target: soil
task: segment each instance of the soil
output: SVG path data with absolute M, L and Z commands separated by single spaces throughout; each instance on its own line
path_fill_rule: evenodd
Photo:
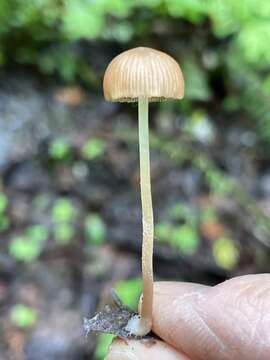
M 0 359 L 55 360 L 92 359 L 97 337 L 91 333 L 86 340 L 83 331 L 83 318 L 92 316 L 99 307 L 107 301 L 110 288 L 115 281 L 140 276 L 141 216 L 139 191 L 136 106 L 106 103 L 101 96 L 76 86 L 64 86 L 55 80 L 44 80 L 28 73 L 15 71 L 0 75 L 0 155 L 1 189 L 9 197 L 8 214 L 12 226 L 1 234 L 0 271 Z M 155 278 L 164 280 L 193 281 L 213 285 L 229 277 L 242 274 L 269 271 L 269 233 L 260 225 L 270 213 L 270 163 L 252 128 L 246 126 L 243 113 L 234 121 L 227 122 L 224 113 L 210 113 L 213 120 L 215 138 L 209 145 L 183 138 L 182 124 L 186 120 L 178 117 L 172 112 L 167 114 L 156 105 L 151 105 L 151 128 L 154 135 L 173 147 L 178 144 L 193 152 L 192 159 L 181 161 L 167 156 L 163 150 L 153 146 L 151 153 L 153 198 L 156 223 L 169 219 L 170 208 L 178 203 L 188 204 L 194 213 L 207 204 L 215 207 L 221 219 L 219 223 L 205 225 L 201 230 L 201 245 L 194 255 L 185 256 L 165 243 L 156 242 L 154 260 Z M 33 223 L 45 224 L 51 234 L 52 226 L 50 212 L 52 203 L 60 197 L 69 197 L 76 206 L 77 216 L 74 223 L 75 235 L 70 243 L 63 245 L 56 242 L 51 235 L 39 258 L 27 263 L 17 261 L 8 251 L 9 241 Z M 235 180 L 241 190 L 235 190 L 235 196 L 224 196 L 211 193 L 202 174 L 194 164 L 193 159 L 203 153 L 220 170 Z M 224 228 L 237 239 L 240 252 L 239 264 L 233 269 L 226 271 L 216 265 L 211 250 L 211 242 Z M 99 247 L 86 245 L 82 219 L 90 212 L 98 213 L 107 226 L 107 241 Z M 10 309 L 19 302 L 36 308 L 39 320 L 34 328 L 23 331 L 10 321 Z M 85 161 L 80 154 L 80 149 L 89 137 L 98 137 L 106 141 L 106 155 L 98 160 Z M 65 161 L 56 161 L 50 158 L 48 149 L 52 140 L 59 137 L 64 138 L 72 147 L 72 158 Z M 48 204 L 43 207 L 34 206 L 39 195 L 44 195 Z M 164 123 L 166 117 L 171 117 L 171 123 Z

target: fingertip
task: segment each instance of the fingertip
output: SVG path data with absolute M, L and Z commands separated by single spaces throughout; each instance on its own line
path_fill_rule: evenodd
M 106 356 L 104 360 L 128 360 L 132 359 L 134 360 L 134 357 L 130 348 L 126 342 L 118 338 L 116 338 L 112 343 Z
M 127 340 L 116 339 L 112 344 L 106 357 L 105 360 L 147 360 L 151 359 L 160 360 L 191 360 L 184 355 L 178 352 L 171 346 L 159 340 L 152 339 L 138 340 Z
M 269 334 L 270 324 L 270 318 L 267 311 L 270 301 L 270 274 L 258 274 L 234 278 L 214 287 L 208 287 L 197 284 L 177 283 L 155 283 L 153 315 L 153 331 L 169 344 L 192 358 L 214 360 L 229 358 L 237 360 L 245 358 L 254 360 L 259 352 L 261 359 L 269 360 L 270 342 Z
M 162 338 L 167 340 L 170 338 L 170 334 L 174 334 L 174 331 L 181 320 L 181 314 L 184 309 L 186 304 L 190 304 L 198 299 L 202 298 L 209 291 L 210 287 L 198 284 L 191 283 L 171 282 L 156 282 L 154 288 L 153 320 L 153 331 Z
M 175 347 L 179 351 L 188 354 L 189 356 L 194 355 L 194 334 L 196 333 L 197 321 L 194 314 L 194 305 L 199 301 L 205 297 L 210 288 L 207 286 L 191 283 L 166 282 L 155 283 L 154 294 L 153 319 L 153 331 L 168 343 Z

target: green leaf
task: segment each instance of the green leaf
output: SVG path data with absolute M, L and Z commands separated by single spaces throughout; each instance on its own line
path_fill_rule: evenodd
M 114 288 L 119 296 L 123 303 L 132 309 L 136 311 L 137 311 L 138 302 L 141 294 L 142 292 L 142 282 L 141 278 L 133 278 L 135 279 L 126 280 L 117 282 L 114 286 Z
M 231 179 L 222 174 L 218 171 L 211 168 L 210 168 L 206 170 L 206 178 L 209 186 L 212 192 L 217 193 L 223 194 L 227 194 L 232 191 L 233 185 Z
M 104 141 L 100 139 L 96 138 L 92 138 L 85 143 L 81 150 L 82 155 L 85 159 L 90 160 L 96 159 L 102 156 L 104 153 L 106 146 Z
M 262 84 L 262 90 L 264 94 L 264 95 L 269 97 L 270 95 L 270 73 L 264 80 Z
M 48 239 L 49 233 L 47 229 L 44 225 L 36 224 L 28 227 L 26 231 L 26 237 L 32 240 L 33 242 L 42 243 L 46 241 Z
M 205 12 L 206 8 L 204 1 L 198 0 L 177 0 L 179 1 L 171 0 L 165 0 L 165 3 L 167 7 L 168 11 L 169 14 L 173 17 L 182 17 L 194 23 L 198 23 L 202 21 L 204 19 L 206 11 Z
M 32 241 L 27 238 L 23 236 L 17 236 L 12 239 L 9 245 L 9 254 L 18 260 L 26 262 L 30 262 L 36 259 L 40 254 L 42 249 L 39 243 L 34 241 Z
M 52 209 L 52 217 L 54 222 L 69 222 L 73 220 L 75 216 L 76 212 L 76 211 L 71 201 L 67 199 L 63 198 L 57 200 L 54 205 Z
M 115 336 L 110 334 L 100 334 L 102 335 L 98 335 L 97 346 L 96 344 L 95 355 L 95 359 L 98 360 L 103 360 L 105 357 L 113 340 Z
M 124 304 L 133 309 L 137 311 L 138 304 L 140 296 L 142 292 L 142 280 L 138 278 L 122 281 L 117 282 L 114 286 L 114 288 Z M 114 337 L 113 335 L 107 335 L 103 334 L 98 336 L 98 340 L 95 352 L 95 359 L 99 360 L 103 360 Z
M 239 251 L 235 244 L 235 243 L 232 239 L 222 237 L 214 242 L 213 249 L 213 255 L 216 262 L 218 266 L 227 270 L 232 270 L 237 265 L 239 258 Z
M 134 33 L 134 29 L 132 27 L 128 22 L 123 22 L 122 20 L 122 22 L 114 24 L 112 24 L 110 28 L 108 28 L 104 29 L 102 36 L 104 39 L 112 39 L 116 41 L 126 43 L 131 40 L 132 37 Z
M 215 207 L 207 206 L 208 207 L 204 207 L 201 214 L 201 221 L 204 222 L 218 222 L 218 218 L 217 209 L 216 211 Z
M 190 210 L 186 205 L 179 203 L 172 207 L 170 211 L 170 215 L 175 219 L 179 220 L 180 219 L 186 219 L 190 214 Z
M 89 214 L 85 219 L 84 227 L 85 229 L 86 239 L 88 243 L 92 244 L 99 245 L 103 243 L 106 237 L 106 226 L 101 217 L 96 214 Z
M 63 245 L 70 243 L 70 242 L 74 235 L 74 227 L 68 223 L 58 223 L 60 224 L 56 224 L 53 230 L 55 239 L 57 242 Z
M 52 158 L 56 160 L 63 160 L 67 158 L 70 153 L 70 147 L 68 143 L 62 139 L 57 139 L 52 142 L 49 147 L 49 153 L 51 157 Z
M 159 242 L 160 241 L 166 242 L 170 241 L 171 236 L 172 234 L 173 228 L 171 224 L 167 223 L 157 223 L 155 227 L 155 236 Z
M 259 19 L 248 23 L 244 28 L 242 28 L 237 38 L 237 44 L 239 47 L 239 52 L 246 62 L 254 65 L 258 68 L 269 67 L 270 51 L 269 43 L 270 41 L 270 25 L 269 20 L 263 21 Z
M 236 96 L 230 95 L 232 96 L 227 96 L 223 102 L 223 108 L 226 110 L 224 111 L 232 112 L 237 111 L 239 109 L 240 105 L 240 98 Z
M 181 252 L 186 255 L 191 255 L 195 253 L 200 243 L 200 240 L 198 232 L 196 229 L 188 225 L 182 225 L 177 227 L 176 227 L 173 232 L 171 241 L 174 247 L 175 247 Z
M 207 6 L 207 10 L 208 14 L 212 21 L 214 34 L 219 37 L 224 37 L 237 32 L 244 24 L 250 21 L 253 16 L 252 11 L 249 5 L 250 0 L 245 0 L 239 1 L 229 0 L 223 1 L 209 0 Z
M 63 31 L 67 37 L 74 40 L 82 38 L 89 39 L 94 39 L 99 36 L 104 26 L 104 15 L 91 2 L 84 0 L 65 0 L 65 6 L 63 20 Z
M 182 64 L 183 70 L 184 75 L 185 73 L 185 85 L 186 83 L 185 96 L 186 98 L 192 100 L 208 101 L 212 96 L 212 94 L 208 85 L 208 81 L 206 73 L 194 59 L 190 58 Z
M 123 18 L 129 16 L 134 5 L 134 1 L 118 0 L 99 0 L 97 3 L 97 7 L 103 12 L 111 15 L 116 17 Z
M 21 304 L 17 304 L 11 308 L 10 317 L 11 320 L 14 325 L 20 328 L 25 329 L 32 327 L 36 324 L 37 320 L 37 314 L 36 310 L 28 306 Z

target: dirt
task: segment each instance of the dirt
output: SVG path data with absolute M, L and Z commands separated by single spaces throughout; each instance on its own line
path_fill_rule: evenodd
M 106 303 L 110 287 L 117 280 L 140 276 L 141 219 L 138 169 L 136 107 L 105 103 L 103 98 L 81 88 L 66 89 L 63 85 L 18 72 L 2 75 L 0 90 L 0 155 L 1 189 L 9 198 L 8 213 L 12 226 L 1 234 L 0 273 L 0 308 L 1 334 L 0 349 L 1 359 L 58 360 L 92 359 L 96 341 L 95 335 L 91 335 L 86 339 L 83 333 L 83 318 L 92 315 L 102 303 Z M 201 173 L 190 160 L 178 163 L 156 148 L 152 150 L 152 181 L 156 223 L 169 219 L 170 208 L 177 203 L 188 204 L 195 212 L 206 204 L 215 205 L 223 222 L 205 225 L 201 230 L 202 243 L 195 255 L 185 256 L 163 243 L 156 243 L 154 261 L 156 279 L 194 281 L 209 284 L 215 284 L 231 276 L 251 272 L 269 271 L 269 245 L 264 236 L 259 236 L 249 211 L 243 216 L 241 201 L 211 194 Z M 225 119 L 215 125 L 216 137 L 214 144 L 199 146 L 191 144 L 195 152 L 206 154 L 217 167 L 236 180 L 246 192 L 252 196 L 259 212 L 269 215 L 270 185 L 270 166 L 258 143 L 247 141 L 256 137 L 252 129 L 246 129 L 240 120 L 234 126 L 226 125 Z M 49 230 L 50 236 L 39 258 L 29 263 L 20 262 L 9 254 L 8 245 L 11 239 L 22 232 L 33 223 L 43 224 Z M 50 210 L 54 201 L 63 196 L 72 199 L 77 210 L 77 219 L 74 224 L 75 235 L 69 244 L 61 245 L 53 240 Z M 218 267 L 212 256 L 210 242 L 225 228 L 238 239 L 241 258 L 236 268 L 226 271 Z M 100 246 L 86 246 L 82 220 L 89 211 L 99 214 L 106 223 L 108 241 Z M 23 303 L 36 309 L 38 316 L 37 324 L 31 329 L 19 329 L 10 319 L 10 309 L 16 303 Z M 107 144 L 106 155 L 97 161 L 86 161 L 80 157 L 80 149 L 87 139 L 94 136 L 102 138 Z M 48 153 L 50 141 L 61 136 L 72 146 L 72 159 L 65 162 L 52 162 Z M 166 127 L 166 141 L 179 144 L 182 134 L 178 118 Z M 160 137 L 164 136 L 164 128 L 159 124 L 163 114 L 153 109 L 152 131 Z M 37 195 L 45 195 L 47 204 L 43 209 L 34 206 Z M 84 170 L 79 176 L 73 171 L 76 164 L 83 165 Z M 130 133 L 135 140 L 129 140 L 125 133 Z

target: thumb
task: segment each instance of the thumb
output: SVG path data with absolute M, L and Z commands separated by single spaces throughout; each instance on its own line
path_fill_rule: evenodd
M 148 359 L 157 360 L 191 360 L 185 356 L 186 355 L 181 354 L 171 346 L 161 341 L 157 340 L 152 341 L 150 340 L 128 340 L 128 341 L 117 339 L 114 340 L 106 357 L 105 360 L 150 360 Z
M 153 329 L 155 333 L 178 350 L 188 355 L 191 359 L 202 360 L 225 360 L 229 359 L 238 360 L 270 360 L 270 275 L 266 274 L 245 276 L 232 279 L 213 287 L 207 287 L 200 285 L 181 283 L 155 283 L 153 318 Z

